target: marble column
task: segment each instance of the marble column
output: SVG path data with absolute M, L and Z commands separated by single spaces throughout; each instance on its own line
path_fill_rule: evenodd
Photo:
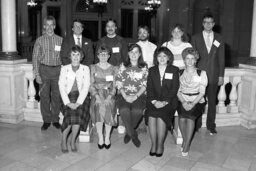
M 253 10 L 252 25 L 251 41 L 251 43 L 250 56 L 255 58 L 256 60 L 256 0 L 254 0 Z
M 0 52 L 0 59 L 3 60 L 13 60 L 21 58 L 18 56 L 17 49 L 16 29 L 16 15 L 15 0 L 1 0 L 1 16 L 2 40 L 2 52 Z

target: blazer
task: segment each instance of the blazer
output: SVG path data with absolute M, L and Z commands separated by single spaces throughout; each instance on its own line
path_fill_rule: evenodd
M 153 100 L 162 101 L 167 101 L 171 106 L 174 110 L 177 106 L 178 102 L 177 94 L 179 87 L 179 71 L 178 67 L 177 67 L 170 65 L 168 67 L 167 65 L 164 75 L 164 77 L 162 81 L 162 85 L 161 86 L 160 74 L 158 66 L 154 66 L 149 69 L 149 73 L 147 79 L 147 107 L 151 108 L 153 106 L 152 102 Z M 167 73 L 171 74 L 173 76 L 166 78 L 166 77 Z
M 60 55 L 61 59 L 62 65 L 66 65 L 71 63 L 70 56 L 70 52 L 72 47 L 76 45 L 75 42 L 73 34 L 70 35 L 65 37 L 63 40 L 61 47 Z M 92 46 L 92 42 L 90 39 L 83 37 L 82 38 L 82 47 L 81 47 L 84 54 L 84 57 L 82 61 L 81 60 L 81 64 L 89 66 L 94 63 L 94 55 Z
M 202 32 L 193 36 L 192 37 L 191 43 L 194 48 L 198 51 L 200 57 L 198 61 L 197 66 L 199 69 L 204 70 L 206 71 L 209 82 L 209 84 L 217 84 L 218 82 L 218 77 L 224 77 L 225 61 L 225 48 L 224 43 L 221 36 L 219 34 L 215 33 L 214 34 L 213 43 L 209 54 L 203 37 L 203 33 Z
M 90 84 L 90 74 L 89 67 L 86 66 L 81 64 L 80 65 L 79 69 L 75 72 L 73 72 L 71 64 L 60 67 L 62 68 L 61 69 L 58 85 L 59 83 L 59 88 L 62 100 L 63 100 L 64 105 L 66 105 L 71 102 L 70 101 L 68 95 L 70 92 L 72 88 L 75 81 L 76 80 L 79 93 L 79 96 L 76 103 L 83 104 L 84 101 L 88 93 L 89 88 Z

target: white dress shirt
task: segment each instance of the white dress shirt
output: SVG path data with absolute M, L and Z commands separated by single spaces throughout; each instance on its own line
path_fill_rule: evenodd
M 82 44 L 82 35 L 77 36 L 77 35 L 74 34 L 73 36 L 75 41 L 75 44 L 79 46 L 83 45 Z M 78 37 L 79 39 L 80 42 L 78 42 Z
M 203 37 L 207 48 L 208 54 L 210 52 L 212 44 L 214 37 L 213 31 L 209 33 L 208 33 L 205 31 L 203 31 Z M 210 41 L 210 44 L 207 43 L 207 41 Z M 209 39 L 211 40 L 206 40 Z
M 154 52 L 157 47 L 156 45 L 152 43 L 147 40 L 145 41 L 138 41 L 137 44 L 141 47 L 142 51 L 142 53 L 144 61 L 148 64 L 148 68 L 152 67 L 154 64 L 153 65 L 154 56 Z

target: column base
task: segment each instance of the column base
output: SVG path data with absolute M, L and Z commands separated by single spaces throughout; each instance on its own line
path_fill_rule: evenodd
M 18 55 L 18 52 L 0 52 L 0 60 L 14 60 L 21 59 L 21 56 Z

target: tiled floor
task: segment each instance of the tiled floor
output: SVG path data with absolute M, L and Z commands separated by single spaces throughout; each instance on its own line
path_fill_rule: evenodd
M 138 170 L 185 171 L 183 170 L 202 171 L 212 170 L 217 171 L 244 170 L 256 171 L 256 130 L 248 130 L 242 127 L 226 127 L 218 128 L 218 134 L 214 136 L 210 136 L 208 132 L 204 129 L 197 133 L 192 144 L 189 157 L 182 157 L 179 146 L 175 144 L 172 135 L 168 134 L 165 144 L 165 153 L 161 158 L 151 157 L 148 154 L 150 146 L 150 141 L 147 133 L 140 133 L 139 137 L 142 142 L 141 148 L 137 148 L 131 143 L 125 145 L 123 142 L 123 135 L 119 135 L 116 130 L 113 130 L 112 139 L 112 147 L 108 150 L 99 150 L 97 147 L 97 138 L 94 133 L 91 143 L 78 143 L 79 151 L 76 153 L 69 152 L 68 154 L 63 154 L 60 150 L 60 141 L 61 133 L 51 126 L 46 132 L 41 132 L 40 127 L 41 123 L 25 122 L 18 124 L 6 124 L 0 123 L 0 170 L 6 171 L 11 170 L 34 171 L 43 170 L 56 171 L 54 170 L 74 171 L 78 170 L 117 171 L 128 170 L 133 171 Z

